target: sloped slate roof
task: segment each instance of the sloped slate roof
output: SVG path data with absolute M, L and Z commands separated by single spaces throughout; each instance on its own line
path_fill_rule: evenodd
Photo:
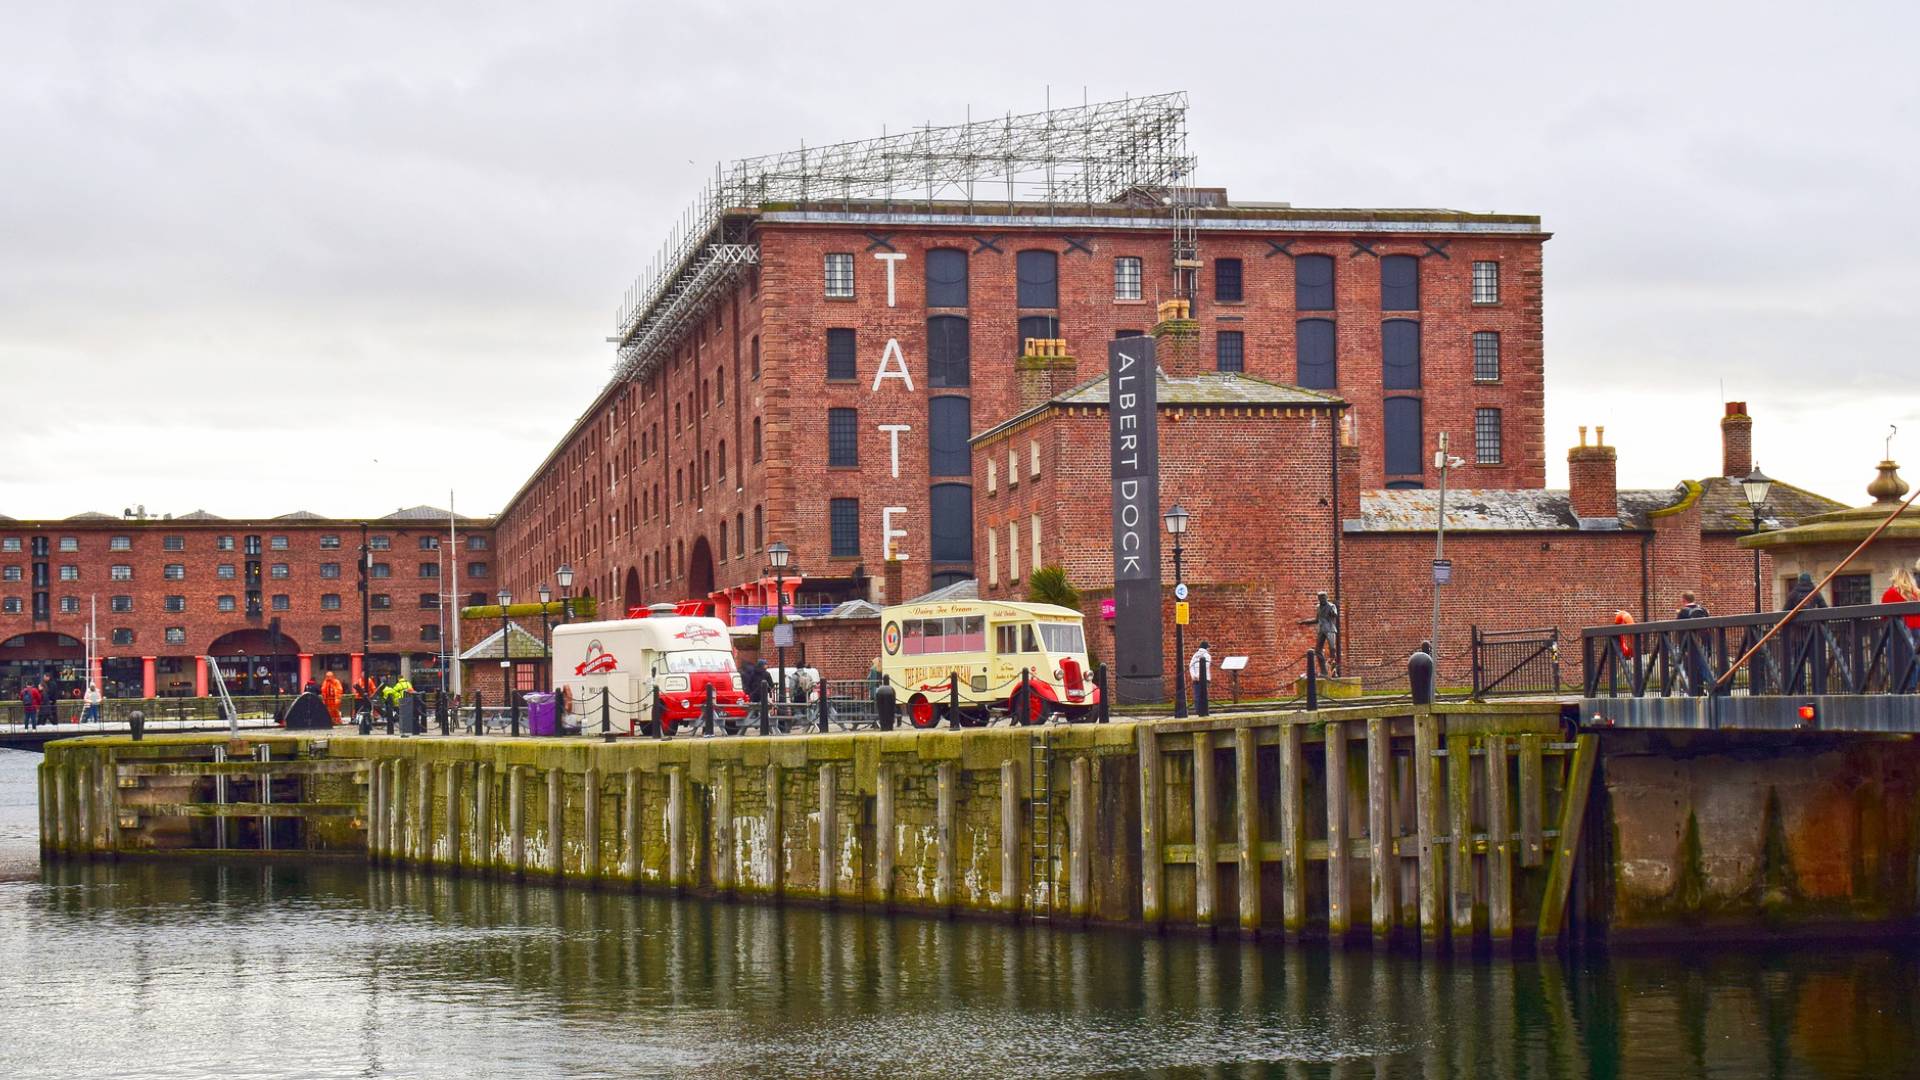
M 855 599 L 843 602 L 821 618 L 832 619 L 852 619 L 877 617 L 881 611 L 880 607 L 866 600 Z
M 970 578 L 941 588 L 911 599 L 908 603 L 920 603 L 953 600 L 970 600 L 979 598 L 978 581 Z
M 66 517 L 66 521 L 91 521 L 104 520 L 108 521 L 119 520 L 112 515 L 99 512 L 83 512 Z
M 1724 477 L 1711 477 L 1700 481 L 1702 492 L 1700 498 L 1703 531 L 1746 533 L 1752 531 L 1752 514 L 1738 480 Z M 1845 504 L 1817 495 L 1781 481 L 1774 481 L 1760 515 L 1763 529 L 1792 528 L 1811 516 L 1846 509 Z
M 515 622 L 510 622 L 511 636 L 511 659 L 520 660 L 546 659 L 548 653 L 540 637 L 532 634 Z M 503 631 L 497 630 L 460 655 L 460 661 L 499 661 L 502 657 L 501 641 Z
M 1580 530 L 1583 526 L 1573 513 L 1569 491 L 1555 489 L 1460 489 L 1447 492 L 1446 528 L 1454 531 L 1527 531 Z M 1363 491 L 1359 532 L 1426 532 L 1435 529 L 1438 489 Z M 1751 516 L 1738 483 L 1722 477 L 1700 482 L 1703 532 L 1750 532 Z M 1679 505 L 1688 497 L 1685 484 L 1669 489 L 1618 491 L 1618 521 L 1587 522 L 1587 530 L 1616 528 L 1634 530 L 1650 528 L 1650 512 Z M 1792 527 L 1804 517 L 1838 508 L 1838 504 L 1777 481 L 1762 516 L 1763 528 Z
M 198 509 L 192 512 L 181 515 L 174 520 L 185 521 L 221 521 L 226 519 L 202 509 Z
M 1156 368 L 1157 403 L 1160 408 L 1218 406 L 1333 407 L 1345 403 L 1338 396 L 1274 382 L 1240 373 L 1205 373 L 1193 376 L 1170 376 Z M 971 441 L 976 443 L 1021 423 L 1047 409 L 1068 406 L 1107 406 L 1112 401 L 1107 376 L 1103 373 L 972 437 Z
M 378 520 L 387 521 L 434 520 L 445 521 L 449 516 L 449 511 L 427 505 L 418 505 L 413 507 L 403 508 L 383 516 Z
M 280 521 L 311 521 L 326 520 L 322 515 L 304 510 L 300 510 L 276 516 L 273 520 Z

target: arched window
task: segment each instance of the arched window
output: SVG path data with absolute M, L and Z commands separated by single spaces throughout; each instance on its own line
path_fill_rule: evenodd
M 724 405 L 726 400 L 725 373 L 724 364 L 716 367 L 715 386 L 715 401 L 717 405 Z
M 758 380 L 761 374 L 760 353 L 760 340 L 757 334 L 750 339 L 750 359 L 751 363 L 750 374 L 751 378 Z
M 757 463 L 762 460 L 763 450 L 760 418 L 756 417 L 753 421 L 752 430 L 752 460 Z
M 1303 319 L 1297 323 L 1297 385 L 1304 388 L 1326 390 L 1336 389 L 1338 384 L 1335 323 L 1326 319 Z
M 1316 310 L 1331 310 L 1335 309 L 1334 278 L 1334 259 L 1328 255 L 1302 255 L 1295 258 L 1294 263 L 1296 294 L 1296 308 L 1303 311 Z
M 736 514 L 735 532 L 737 547 L 737 552 L 740 557 L 746 557 L 746 534 L 744 512 Z
M 1017 303 L 1020 308 L 1058 308 L 1058 256 L 1056 252 L 1041 250 L 1026 250 L 1017 253 Z
M 930 490 L 930 560 L 937 563 L 971 562 L 973 557 L 971 512 L 972 504 L 970 485 L 953 483 L 934 484 Z
M 956 249 L 935 249 L 926 252 L 926 269 L 927 307 L 968 307 L 968 256 L 965 251 Z
M 928 348 L 928 381 L 931 386 L 944 388 L 965 387 L 970 384 L 970 352 L 969 319 L 957 316 L 935 316 L 927 320 Z
M 725 440 L 720 440 L 718 448 L 718 478 L 724 482 L 727 475 L 727 453 Z
M 1389 477 L 1412 477 L 1412 483 L 1390 481 L 1389 486 L 1419 487 L 1423 469 L 1422 401 L 1412 397 L 1389 397 L 1384 400 L 1383 420 L 1384 472 Z
M 729 558 L 730 550 L 728 543 L 728 523 L 723 519 L 720 524 L 719 557 L 722 563 Z
M 1381 310 L 1398 311 L 1413 311 L 1419 309 L 1419 258 L 1409 255 L 1393 255 L 1381 259 Z
M 929 474 L 935 476 L 970 476 L 970 398 L 957 396 L 942 396 L 929 399 Z
M 755 550 L 764 550 L 766 546 L 764 532 L 764 518 L 762 506 L 756 505 L 754 512 L 754 524 L 753 533 Z
M 1383 389 L 1419 389 L 1421 385 L 1421 342 L 1420 323 L 1413 320 L 1396 319 L 1383 321 L 1382 328 Z

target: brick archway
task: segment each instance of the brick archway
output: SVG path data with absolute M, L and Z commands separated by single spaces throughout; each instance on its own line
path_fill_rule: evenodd
M 700 536 L 694 543 L 687 565 L 687 599 L 704 599 L 715 589 L 715 566 L 713 552 L 706 536 Z
M 643 606 L 642 587 L 639 573 L 636 568 L 629 567 L 625 575 L 623 591 L 623 615 Z

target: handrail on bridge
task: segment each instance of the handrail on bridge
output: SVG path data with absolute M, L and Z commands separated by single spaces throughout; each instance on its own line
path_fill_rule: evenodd
M 1746 660 L 1746 692 L 1753 695 L 1840 694 L 1913 694 L 1920 679 L 1920 602 L 1783 611 L 1595 627 L 1582 630 L 1584 697 L 1700 696 L 1731 692 L 1741 660 Z

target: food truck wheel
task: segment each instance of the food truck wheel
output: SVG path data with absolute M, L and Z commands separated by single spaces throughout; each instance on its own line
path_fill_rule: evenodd
M 909 714 L 912 725 L 917 728 L 926 729 L 932 728 L 936 722 L 936 714 L 931 702 L 924 696 L 916 694 L 909 702 Z
M 1012 707 L 1015 721 L 1030 726 L 1044 723 L 1048 717 L 1049 703 L 1036 693 L 1029 693 L 1027 697 L 1025 708 L 1020 708 L 1017 704 Z

